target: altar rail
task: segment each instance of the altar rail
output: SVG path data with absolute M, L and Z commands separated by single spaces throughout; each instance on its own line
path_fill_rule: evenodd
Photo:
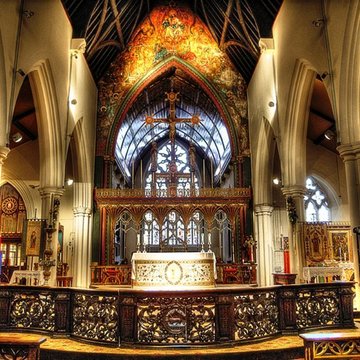
M 276 336 L 285 332 L 296 332 L 301 330 L 319 328 L 341 328 L 354 326 L 353 313 L 353 282 L 310 284 L 266 287 L 262 288 L 245 287 L 241 288 L 220 288 L 192 291 L 139 291 L 131 289 L 123 290 L 100 290 L 68 288 L 33 287 L 4 285 L 0 286 L 0 331 L 37 331 L 51 335 L 66 335 L 80 340 L 116 346 L 167 345 L 185 345 L 189 346 L 228 343 L 238 343 Z
M 251 284 L 255 285 L 257 283 L 256 276 L 256 264 L 234 264 L 218 263 L 216 266 L 217 274 L 217 278 L 216 282 L 220 284 Z M 131 285 L 131 265 L 117 265 L 113 266 L 91 266 L 91 286 L 106 285 Z

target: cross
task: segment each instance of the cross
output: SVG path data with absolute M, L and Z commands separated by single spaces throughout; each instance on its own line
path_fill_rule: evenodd
M 169 136 L 172 148 L 174 148 L 176 131 L 176 124 L 181 122 L 190 123 L 196 125 L 200 123 L 200 119 L 198 115 L 194 115 L 190 118 L 176 118 L 175 102 L 179 100 L 178 95 L 179 97 L 179 92 L 175 93 L 172 89 L 169 93 L 165 91 L 166 97 L 165 101 L 169 101 L 169 114 L 167 118 L 156 118 L 156 119 L 149 115 L 146 116 L 145 121 L 146 125 L 153 125 L 154 122 L 167 123 L 169 124 Z

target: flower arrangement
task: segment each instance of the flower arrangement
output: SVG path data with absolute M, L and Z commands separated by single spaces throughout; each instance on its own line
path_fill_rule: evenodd
M 289 220 L 292 225 L 296 224 L 298 217 L 296 209 L 296 207 L 294 199 L 290 196 L 288 196 L 286 201 L 288 214 Z

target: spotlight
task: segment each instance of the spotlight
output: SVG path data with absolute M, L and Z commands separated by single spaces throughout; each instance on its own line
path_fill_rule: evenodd
M 19 68 L 19 70 L 18 68 L 16 72 L 23 77 L 25 77 L 26 74 L 23 69 Z
M 77 100 L 76 99 L 72 99 L 71 102 L 72 105 L 76 105 L 77 104 Z
M 326 20 L 319 18 L 321 19 L 317 19 L 312 21 L 312 25 L 315 27 L 320 27 L 324 25 L 325 21 Z
M 18 132 L 12 135 L 12 140 L 16 143 L 17 143 L 21 142 L 23 138 L 21 134 Z
M 30 10 L 24 10 L 23 13 L 25 17 L 29 19 L 30 18 L 33 16 L 34 16 L 34 12 Z
M 331 130 L 329 129 L 325 131 L 324 136 L 327 140 L 331 140 L 335 137 L 335 133 Z
M 281 181 L 280 180 L 278 177 L 274 177 L 276 178 L 273 178 L 273 184 L 278 185 L 279 185 Z
M 276 104 L 272 101 L 271 100 L 268 104 L 269 107 L 274 107 L 275 105 Z
M 72 178 L 68 178 L 66 181 L 66 183 L 69 187 L 70 186 L 73 184 L 74 180 Z
M 323 80 L 330 75 L 329 74 L 326 70 L 325 72 L 323 72 L 320 76 L 322 80 Z

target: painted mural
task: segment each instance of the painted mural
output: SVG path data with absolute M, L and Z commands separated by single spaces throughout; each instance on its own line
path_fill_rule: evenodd
M 125 51 L 121 53 L 113 63 L 107 73 L 99 83 L 99 106 L 97 151 L 99 155 L 104 154 L 107 139 L 115 118 L 117 110 L 128 93 L 138 81 L 148 74 L 155 66 L 171 56 L 175 56 L 188 63 L 213 83 L 227 104 L 231 116 L 239 131 L 241 151 L 245 153 L 248 149 L 248 141 L 246 123 L 247 110 L 246 93 L 246 85 L 243 79 L 234 69 L 226 54 L 219 49 L 205 25 L 189 9 L 177 7 L 168 7 L 162 6 L 154 9 L 135 32 Z

